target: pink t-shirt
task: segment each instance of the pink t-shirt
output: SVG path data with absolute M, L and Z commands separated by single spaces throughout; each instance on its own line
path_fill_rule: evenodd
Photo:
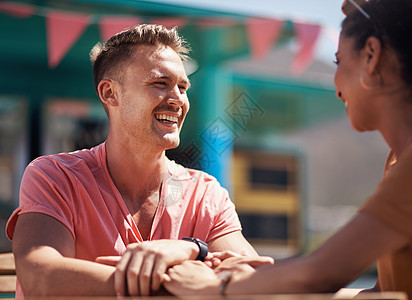
M 122 255 L 128 244 L 142 241 L 139 231 L 120 194 L 112 181 L 107 169 L 105 143 L 91 149 L 42 157 L 35 160 L 27 167 L 22 180 L 20 194 L 20 205 L 13 213 L 9 220 L 6 228 L 7 236 L 12 240 L 16 222 L 20 214 L 31 212 L 43 213 L 56 219 L 66 226 L 74 238 L 77 258 L 94 261 L 96 257 L 106 255 Z M 167 239 L 181 239 L 185 237 L 195 237 L 207 242 L 213 239 L 232 232 L 241 230 L 241 226 L 233 204 L 230 199 L 227 190 L 222 187 L 215 178 L 203 172 L 185 168 L 166 158 L 168 171 L 164 176 L 160 199 L 148 240 Z

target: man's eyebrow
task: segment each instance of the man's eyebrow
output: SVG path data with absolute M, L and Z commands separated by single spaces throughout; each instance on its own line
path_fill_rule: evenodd
M 191 87 L 191 83 L 189 79 L 185 79 L 181 81 L 186 85 L 186 89 L 189 89 Z
M 170 80 L 172 76 L 168 76 L 167 74 L 161 73 L 154 73 L 150 74 L 146 77 L 146 81 L 154 80 L 159 79 L 165 79 Z M 186 85 L 188 90 L 191 86 L 191 83 L 189 79 L 188 78 L 184 78 L 178 83 L 182 83 Z

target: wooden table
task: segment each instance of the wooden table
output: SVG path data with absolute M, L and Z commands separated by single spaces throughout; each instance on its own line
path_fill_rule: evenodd
M 14 258 L 12 253 L 0 253 L 0 275 L 14 275 L 15 273 L 15 267 Z
M 0 253 L 0 295 L 3 294 L 12 294 L 15 292 L 16 286 L 16 280 L 15 269 L 14 258 L 12 254 L 13 253 Z
M 407 295 L 400 292 L 385 292 L 383 293 L 365 293 L 354 296 L 347 297 L 345 296 L 339 296 L 339 293 L 333 294 L 289 294 L 285 295 L 281 294 L 275 295 L 256 295 L 234 296 L 229 296 L 225 298 L 217 296 L 208 296 L 184 297 L 185 300 L 201 300 L 218 299 L 241 300 L 347 300 L 351 299 L 370 300 L 408 300 Z M 26 297 L 25 300 L 117 300 L 121 299 L 125 300 L 129 299 L 142 300 L 166 300 L 177 299 L 172 296 L 162 296 L 160 297 L 125 297 L 121 298 L 111 297 Z
M 408 300 L 406 293 L 396 292 L 372 293 L 367 293 L 357 294 L 360 289 L 342 289 L 334 294 L 292 294 L 282 295 L 278 294 L 274 295 L 259 295 L 229 296 L 225 299 L 242 300 L 347 300 L 351 299 L 370 300 Z M 14 293 L 16 285 L 15 267 L 13 254 L 9 253 L 0 254 L 0 293 Z M 25 300 L 119 300 L 119 298 L 113 297 L 99 297 L 25 297 Z M 176 297 L 171 296 L 162 296 L 160 297 L 150 297 L 132 298 L 138 300 L 170 300 Z M 200 296 L 195 297 L 185 297 L 185 299 L 202 300 L 221 298 L 217 296 L 210 297 Z M 124 297 L 124 300 L 133 299 L 130 297 Z M 0 300 L 2 299 L 0 294 Z

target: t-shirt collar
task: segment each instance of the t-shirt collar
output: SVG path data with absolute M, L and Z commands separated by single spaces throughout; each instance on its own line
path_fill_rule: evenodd
M 186 180 L 191 179 L 193 175 L 191 173 L 188 169 L 179 164 L 178 164 L 174 161 L 170 160 L 166 157 L 165 156 L 166 163 L 170 177 L 171 179 L 176 180 Z

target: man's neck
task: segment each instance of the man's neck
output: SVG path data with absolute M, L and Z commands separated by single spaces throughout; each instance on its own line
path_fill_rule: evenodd
M 167 171 L 167 168 L 164 151 L 153 151 L 150 149 L 139 149 L 118 143 L 114 143 L 109 140 L 106 143 L 107 163 L 109 172 L 112 179 L 124 199 L 139 199 L 143 200 L 150 197 L 155 193 L 159 192 L 163 179 L 164 175 Z

